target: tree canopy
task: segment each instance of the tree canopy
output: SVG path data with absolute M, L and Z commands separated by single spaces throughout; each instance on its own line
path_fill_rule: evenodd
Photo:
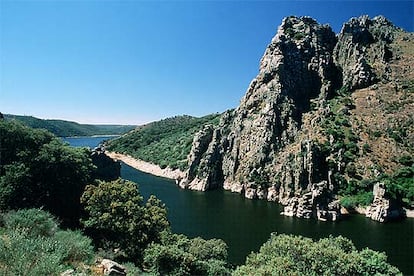
M 324 238 L 317 241 L 300 236 L 288 235 L 282 234 L 280 235 L 272 234 L 271 238 L 265 243 L 261 247 L 258 253 L 252 253 L 247 257 L 245 265 L 240 266 L 235 270 L 234 275 L 401 275 L 398 269 L 387 262 L 387 258 L 385 254 L 368 249 L 368 248 L 358 251 L 350 240 L 341 236 Z
M 159 241 L 161 232 L 169 228 L 169 223 L 167 219 L 167 212 L 165 206 L 152 195 L 144 205 L 143 198 L 139 193 L 136 183 L 120 179 L 114 181 L 108 182 L 98 181 L 97 185 L 88 185 L 81 199 L 87 214 L 86 218 L 82 222 L 91 235 L 97 240 L 99 245 L 105 247 L 120 250 L 124 258 L 134 261 L 140 260 L 144 249 L 150 243 Z
M 0 209 L 5 210 L 36 207 L 43 207 L 70 224 L 77 223 L 80 213 L 80 206 L 79 199 L 86 184 L 92 181 L 92 173 L 95 168 L 91 160 L 89 150 L 82 148 L 74 148 L 67 145 L 50 133 L 44 130 L 31 129 L 17 122 L 11 122 L 0 120 L 0 137 L 1 153 L 0 176 Z

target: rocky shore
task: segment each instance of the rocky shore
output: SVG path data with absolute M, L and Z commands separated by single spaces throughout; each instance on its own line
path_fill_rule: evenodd
M 174 170 L 170 168 L 164 168 L 164 169 L 157 165 L 137 159 L 133 157 L 119 153 L 106 151 L 106 155 L 113 159 L 121 161 L 130 166 L 138 170 L 157 176 L 173 179 L 177 181 L 184 177 L 184 173 L 178 169 Z

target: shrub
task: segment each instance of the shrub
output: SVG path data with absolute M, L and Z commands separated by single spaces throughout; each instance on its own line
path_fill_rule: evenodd
M 94 250 L 91 239 L 85 236 L 79 231 L 73 231 L 67 230 L 65 231 L 59 231 L 55 233 L 55 238 L 64 249 L 65 249 L 62 256 L 62 261 L 67 263 L 86 262 L 90 261 L 94 255 Z
M 8 231 L 3 234 L 0 240 L 0 274 L 5 275 L 59 275 L 59 273 L 63 271 L 62 256 L 63 258 L 64 249 L 57 241 L 49 237 L 40 236 L 36 237 L 29 237 L 24 233 L 17 231 Z
M 152 274 L 159 275 L 230 275 L 230 270 L 227 263 L 227 245 L 221 240 L 215 239 L 209 240 L 205 240 L 199 237 L 191 239 L 183 235 L 172 234 L 168 232 L 164 232 L 160 244 L 153 243 L 145 250 L 144 259 L 144 267 L 148 269 Z
M 237 268 L 233 275 L 400 275 L 399 270 L 386 262 L 387 258 L 385 254 L 366 249 L 360 251 L 356 250 L 351 241 L 342 237 L 330 237 L 317 241 L 299 236 L 287 235 L 280 235 L 272 234 L 270 239 L 262 245 L 258 253 L 252 253 L 247 257 L 246 264 Z
M 39 209 L 23 209 L 16 211 L 12 211 L 8 213 L 3 216 L 4 224 L 5 228 L 10 231 L 12 230 L 16 231 L 21 232 L 30 237 L 35 237 L 40 236 L 49 237 L 54 235 L 58 227 L 58 225 L 54 217 L 49 213 Z
M 53 216 L 43 210 L 35 209 L 29 209 L 10 212 L 3 215 L 4 227 L 0 232 L 0 275 L 59 275 L 68 266 L 75 266 L 79 262 L 89 262 L 93 254 L 93 248 L 90 239 L 84 236 L 78 231 L 60 231 L 57 224 Z

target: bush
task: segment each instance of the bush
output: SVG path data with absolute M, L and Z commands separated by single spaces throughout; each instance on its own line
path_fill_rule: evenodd
M 299 236 L 287 235 L 280 235 L 272 234 L 270 239 L 260 248 L 259 253 L 252 253 L 247 257 L 246 264 L 237 268 L 233 275 L 342 275 L 400 275 L 399 270 L 386 262 L 387 258 L 385 254 L 366 249 L 358 251 L 349 239 L 341 237 L 329 237 L 315 242 L 311 239 Z
M 373 196 L 372 192 L 366 192 L 362 191 L 357 194 L 353 195 L 346 195 L 341 198 L 340 202 L 342 206 L 348 209 L 352 209 L 359 206 L 367 206 L 371 204 L 373 200 Z
M 4 227 L 0 232 L 0 275 L 58 275 L 69 266 L 73 267 L 80 262 L 89 262 L 91 258 L 94 254 L 90 239 L 84 236 L 78 231 L 60 231 L 54 217 L 47 212 L 37 209 L 30 209 L 28 210 L 21 210 L 3 215 Z
M 3 234 L 0 240 L 0 274 L 5 275 L 58 275 L 62 272 L 64 267 L 62 262 L 64 249 L 57 241 L 49 237 L 40 236 L 38 237 L 29 237 L 24 233 L 17 231 L 8 231 Z
M 411 208 L 414 207 L 414 165 L 403 167 L 391 175 L 384 175 L 380 180 L 384 182 L 386 186 L 387 196 L 399 202 L 403 205 Z
M 144 259 L 144 267 L 148 269 L 152 274 L 159 275 L 230 275 L 230 270 L 227 263 L 227 245 L 221 240 L 216 239 L 206 240 L 199 238 L 190 239 L 183 235 L 172 234 L 168 232 L 164 232 L 160 244 L 153 243 L 145 250 Z
M 55 237 L 54 237 L 65 250 L 62 257 L 62 261 L 66 263 L 88 262 L 89 263 L 94 255 L 94 250 L 91 239 L 85 236 L 79 231 L 72 231 L 68 230 L 66 231 L 60 231 L 56 232 Z
M 39 209 L 24 209 L 16 211 L 12 211 L 8 213 L 3 216 L 4 226 L 8 231 L 14 230 L 23 233 L 29 237 L 35 237 L 40 236 L 49 237 L 54 235 L 58 228 L 58 225 L 54 217 L 49 213 Z

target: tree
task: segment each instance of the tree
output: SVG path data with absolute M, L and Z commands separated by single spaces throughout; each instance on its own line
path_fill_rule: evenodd
M 230 270 L 227 263 L 227 245 L 221 240 L 217 239 L 205 240 L 199 237 L 191 239 L 183 235 L 173 234 L 167 231 L 163 233 L 160 243 L 153 243 L 145 250 L 144 259 L 144 267 L 153 274 L 158 275 L 230 275 Z
M 130 181 L 120 179 L 110 182 L 98 181 L 97 185 L 88 185 L 84 193 L 80 199 L 87 213 L 86 219 L 81 221 L 100 246 L 112 249 L 119 248 L 124 255 L 124 258 L 137 262 L 141 260 L 143 251 L 148 244 L 154 241 L 159 241 L 160 237 L 160 232 L 170 227 L 166 216 L 167 214 L 164 204 L 154 197 L 150 198 L 144 206 L 143 202 L 143 198 L 139 193 L 137 185 Z
M 385 254 L 368 249 L 358 251 L 350 240 L 343 237 L 328 237 L 315 242 L 312 239 L 299 236 L 289 235 L 280 235 L 272 234 L 270 239 L 261 246 L 259 253 L 252 253 L 247 257 L 246 264 L 237 268 L 233 275 L 342 275 L 401 275 L 398 269 L 386 262 L 387 258 Z
M 47 131 L 31 129 L 16 122 L 7 122 L 0 119 L 0 154 L 1 158 L 0 169 L 0 209 L 5 210 L 22 208 L 43 207 L 61 218 L 66 225 L 77 225 L 80 214 L 80 204 L 79 199 L 87 183 L 91 181 L 91 176 L 94 169 L 90 156 L 90 152 L 84 149 L 70 147 Z

